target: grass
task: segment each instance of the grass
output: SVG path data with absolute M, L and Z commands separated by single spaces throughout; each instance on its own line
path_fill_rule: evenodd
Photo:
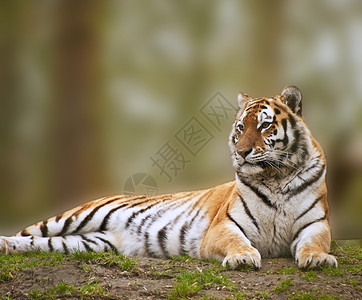
M 308 282 L 312 282 L 316 281 L 318 277 L 317 272 L 318 271 L 312 270 L 308 270 L 310 271 L 306 271 L 303 275 L 304 279 L 308 281 Z
M 109 296 L 105 291 L 103 287 L 99 286 L 98 282 L 87 283 L 79 287 L 76 287 L 65 282 L 60 282 L 52 288 L 44 290 L 34 289 L 29 291 L 29 295 L 30 299 L 57 299 L 60 297 L 73 297 L 81 299 L 86 298 L 104 298 Z
M 214 268 L 204 270 L 192 272 L 184 272 L 179 275 L 176 279 L 177 283 L 174 287 L 171 294 L 169 296 L 169 300 L 176 299 L 186 299 L 191 297 L 195 295 L 200 291 L 205 289 L 209 289 L 213 287 L 224 288 L 231 290 L 234 288 L 234 284 L 230 280 L 224 276 L 220 274 L 221 271 Z
M 288 279 L 283 280 L 279 285 L 274 288 L 274 292 L 276 293 L 280 293 L 284 292 L 287 288 L 293 284 L 292 279 L 290 278 L 286 278 Z
M 172 261 L 181 262 L 193 262 L 194 260 L 193 258 L 187 255 L 183 255 L 181 256 L 173 256 L 169 259 Z
M 173 262 L 183 262 L 187 263 L 194 262 L 205 263 L 214 265 L 219 266 L 221 265 L 221 263 L 220 261 L 216 259 L 204 260 L 198 260 L 191 257 L 187 255 L 183 255 L 181 256 L 174 256 L 170 257 L 170 261 Z
M 62 253 L 54 252 L 30 252 L 26 253 L 20 253 L 9 255 L 0 255 L 0 283 L 14 279 L 20 271 L 37 267 L 38 266 L 50 266 L 63 264 L 68 257 Z M 121 270 L 128 271 L 135 269 L 137 265 L 136 261 L 122 255 L 116 255 L 111 252 L 102 252 L 98 253 L 92 252 L 76 252 L 69 256 L 71 260 L 83 261 L 82 267 L 84 271 L 90 271 L 90 264 L 95 264 L 110 267 L 116 267 Z
M 290 267 L 284 267 L 279 270 L 275 270 L 269 269 L 271 270 L 266 270 L 264 271 L 268 274 L 277 274 L 284 275 L 295 274 L 299 272 L 301 272 L 300 271 L 297 266 L 294 266 Z
M 297 274 L 295 273 L 300 272 L 297 266 L 292 266 L 294 267 L 286 267 L 282 268 L 279 272 L 281 274 L 287 275 L 290 274 Z
M 121 270 L 126 271 L 134 270 L 138 264 L 135 260 L 125 256 L 121 254 L 116 255 L 116 254 L 110 251 L 108 252 L 76 252 L 71 255 L 72 260 L 82 261 L 88 264 L 95 264 L 104 266 L 109 267 L 116 267 Z M 83 268 L 87 268 L 87 267 L 83 265 Z
M 152 272 L 151 276 L 154 278 L 160 279 L 167 278 L 173 278 L 172 274 L 170 272 L 162 271 L 156 271 Z
M 334 300 L 341 299 L 343 298 L 335 297 L 327 293 L 318 294 L 311 292 L 299 291 L 289 295 L 288 299 L 295 300 Z
M 362 249 L 358 246 L 341 246 L 334 244 L 331 252 L 338 257 L 338 268 L 322 268 L 318 270 L 300 271 L 295 264 L 279 268 L 272 265 L 268 269 L 268 264 L 264 264 L 264 269 L 256 271 L 250 268 L 240 268 L 233 272 L 222 267 L 220 261 L 204 261 L 196 260 L 188 256 L 173 257 L 169 260 L 155 260 L 153 265 L 110 252 L 95 253 L 91 252 L 77 252 L 67 256 L 59 253 L 31 252 L 23 254 L 0 255 L 0 285 L 10 287 L 20 281 L 20 274 L 24 277 L 24 271 L 31 269 L 36 274 L 41 266 L 66 265 L 79 270 L 85 284 L 75 281 L 66 282 L 67 278 L 55 285 L 46 275 L 37 279 L 40 284 L 35 285 L 38 289 L 23 291 L 32 299 L 83 298 L 105 298 L 109 296 L 115 297 L 106 279 L 98 276 L 103 272 L 113 278 L 118 275 L 120 280 L 134 280 L 129 284 L 135 284 L 135 290 L 141 290 L 144 282 L 156 282 L 164 281 L 167 287 L 157 294 L 151 294 L 154 286 L 145 291 L 145 295 L 173 299 L 186 299 L 194 297 L 202 299 L 213 299 L 222 295 L 227 295 L 223 298 L 238 299 L 250 298 L 263 299 L 274 296 L 292 299 L 338 299 L 334 291 L 327 288 L 325 292 L 320 292 L 324 287 L 342 284 L 346 290 L 352 290 L 357 294 L 362 292 L 359 276 L 362 272 Z M 266 285 L 259 278 L 255 285 L 249 280 L 249 276 L 255 278 L 263 277 L 266 282 L 272 278 L 274 283 Z M 322 288 L 318 291 L 311 287 L 317 285 Z M 8 299 L 1 296 L 0 290 L 0 299 Z M 247 289 L 244 282 L 248 282 Z M 273 260 L 276 264 L 279 260 Z M 279 282 L 275 281 L 280 278 Z
M 338 257 L 338 268 L 326 268 L 324 267 L 320 270 L 325 274 L 332 277 L 339 277 L 343 279 L 346 284 L 352 285 L 361 290 L 361 288 L 355 280 L 348 278 L 352 275 L 357 275 L 362 274 L 362 248 L 358 246 L 340 246 L 335 241 L 332 245 L 332 253 Z
M 255 295 L 257 299 L 267 299 L 269 297 L 269 293 L 267 292 L 257 292 Z
M 55 265 L 59 265 L 63 263 L 66 257 L 64 254 L 58 253 L 36 252 L 27 252 L 29 253 L 22 254 L 4 255 L 0 255 L 0 283 L 13 279 L 14 279 L 19 271 L 29 268 L 33 268 L 37 266 Z

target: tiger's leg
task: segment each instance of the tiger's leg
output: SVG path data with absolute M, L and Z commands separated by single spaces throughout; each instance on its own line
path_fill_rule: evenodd
M 252 247 L 250 242 L 246 237 L 241 228 L 234 220 L 226 219 L 216 225 L 209 228 L 202 241 L 200 249 L 200 255 L 202 259 L 210 259 L 215 258 L 221 261 L 224 267 L 228 265 L 229 267 L 234 269 L 242 265 L 248 265 L 257 268 L 261 268 L 261 257 L 259 252 L 256 248 Z
M 334 256 L 328 254 L 330 247 L 331 237 L 328 222 L 326 219 L 312 223 L 304 225 L 296 234 L 291 245 L 291 251 L 295 258 L 297 264 L 299 268 L 306 269 L 311 269 L 323 266 L 328 266 L 337 267 L 337 262 Z
M 0 237 L 0 253 L 22 253 L 30 251 L 53 251 L 65 253 L 70 253 L 78 251 L 93 251 L 98 252 L 108 250 L 112 250 L 118 253 L 117 241 L 114 237 L 114 235 L 109 232 L 97 232 L 95 233 L 88 233 L 80 235 L 57 236 L 51 237 L 25 236 Z

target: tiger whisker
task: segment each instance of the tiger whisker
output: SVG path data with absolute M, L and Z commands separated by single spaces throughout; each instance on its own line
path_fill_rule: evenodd
M 292 161 L 289 157 L 289 152 L 285 151 L 277 150 L 276 149 L 272 151 L 268 151 L 265 153 L 269 156 L 270 160 L 276 161 L 277 163 L 289 168 L 294 168 L 292 169 L 297 170 L 299 169 L 299 165 Z M 278 157 L 279 158 L 270 157 L 272 153 L 275 154 L 282 156 L 283 156 L 285 161 Z

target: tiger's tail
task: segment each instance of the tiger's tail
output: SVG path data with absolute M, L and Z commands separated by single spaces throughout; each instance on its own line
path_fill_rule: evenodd
M 87 203 L 48 219 L 30 226 L 19 232 L 15 236 L 9 237 L 0 237 L 0 252 L 7 253 L 25 252 L 33 250 L 50 251 L 56 251 L 66 253 L 70 253 L 76 251 L 95 251 L 112 250 L 117 252 L 118 245 L 117 240 L 111 232 L 104 230 L 107 224 L 109 213 L 115 210 L 127 205 L 124 200 L 130 197 L 124 196 L 115 196 L 111 197 L 107 197 Z

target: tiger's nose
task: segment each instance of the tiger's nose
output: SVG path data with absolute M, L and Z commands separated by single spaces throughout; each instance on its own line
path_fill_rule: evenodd
M 252 152 L 252 148 L 248 149 L 240 149 L 237 151 L 240 156 L 245 159 L 247 155 L 248 155 Z

